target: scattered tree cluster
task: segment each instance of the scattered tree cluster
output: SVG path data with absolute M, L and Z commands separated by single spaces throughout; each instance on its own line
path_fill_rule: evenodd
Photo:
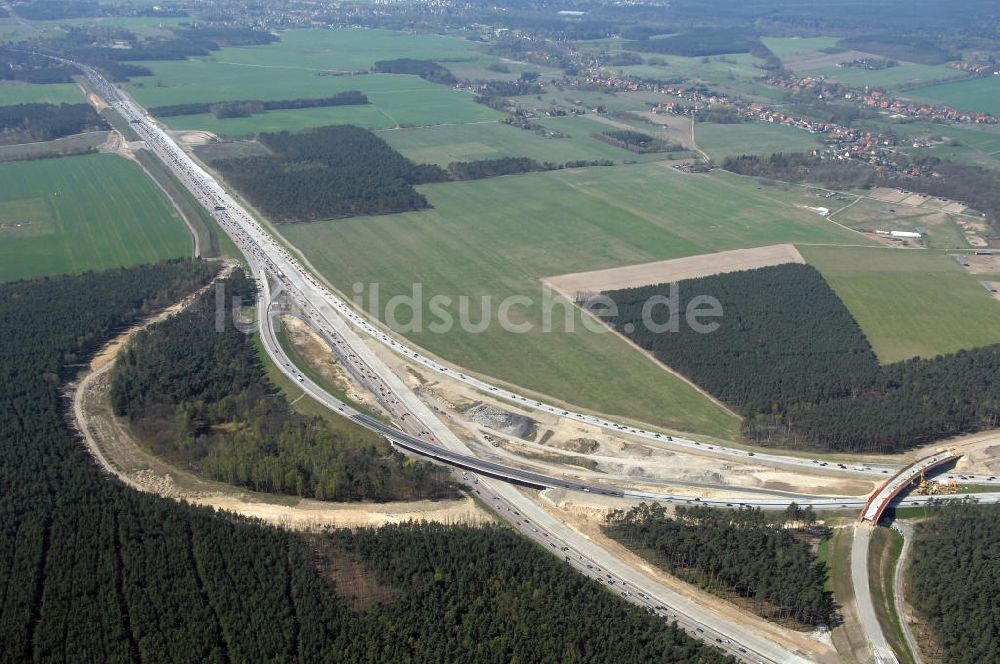
M 726 170 L 743 175 L 792 182 L 808 181 L 835 188 L 870 188 L 880 181 L 876 171 L 866 164 L 857 160 L 825 160 L 811 155 L 775 153 L 769 156 L 756 156 L 744 155 L 736 157 L 726 157 L 721 166 Z
M 382 214 L 427 208 L 426 199 L 414 189 L 413 185 L 447 180 L 447 172 L 436 166 L 418 165 L 405 158 L 372 132 L 350 125 L 336 125 L 294 133 L 284 132 L 259 135 L 259 141 L 271 150 L 274 155 L 223 159 L 212 163 L 248 200 L 275 221 L 284 222 L 319 220 L 365 214 Z
M 996 223 L 1000 222 L 1000 172 L 974 165 L 931 157 L 912 158 L 908 160 L 900 154 L 895 159 L 902 164 L 902 170 L 892 172 L 877 170 L 858 160 L 832 160 L 804 154 L 778 154 L 765 157 L 751 156 L 729 157 L 723 163 L 723 168 L 739 174 L 793 182 L 814 182 L 837 188 L 869 188 L 875 186 L 900 187 L 909 190 L 963 202 L 973 209 L 986 214 Z
M 659 153 L 666 152 L 683 151 L 683 146 L 673 142 L 656 138 L 647 134 L 633 130 L 610 130 L 603 132 L 591 134 L 594 138 L 629 151 L 639 154 Z
M 538 74 L 534 72 L 525 72 L 516 80 L 500 80 L 478 81 L 472 84 L 478 95 L 486 99 L 500 97 L 508 97 L 540 94 L 545 91 L 543 85 L 537 80 Z
M 9 144 L 45 141 L 82 132 L 106 128 L 106 123 L 89 104 L 54 104 L 35 103 L 7 106 L 0 106 L 0 144 Z
M 578 652 L 577 658 L 626 664 L 663 660 L 684 664 L 721 664 L 732 660 L 605 591 L 508 529 L 412 524 L 307 538 L 254 521 L 133 491 L 101 472 L 63 423 L 62 384 L 106 337 L 202 283 L 216 270 L 211 264 L 181 262 L 94 274 L 0 285 L 0 572 L 0 662 L 47 661 L 271 661 L 340 662 L 407 661 L 416 664 L 479 661 L 553 661 Z M 359 606 L 345 599 L 351 584 L 373 578 L 390 585 L 390 601 Z M 353 572 L 337 577 L 325 552 L 339 556 L 331 562 Z
M 770 619 L 790 620 L 807 625 L 831 625 L 835 618 L 836 608 L 830 593 L 824 590 L 827 572 L 824 564 L 817 562 L 811 540 L 826 533 L 812 526 L 815 518 L 810 509 L 800 510 L 794 506 L 779 519 L 767 516 L 758 508 L 726 510 L 700 506 L 678 506 L 672 519 L 661 504 L 642 504 L 627 511 L 615 510 L 608 515 L 605 530 L 612 537 L 621 541 L 627 546 L 649 554 L 653 561 L 679 577 L 722 595 L 732 594 L 751 599 L 755 612 Z M 786 527 L 788 517 L 801 524 L 803 528 Z
M 249 100 L 191 103 L 154 107 L 148 110 L 155 116 L 164 117 L 213 113 L 217 118 L 244 117 L 273 110 L 299 109 L 348 105 L 361 105 L 369 103 L 367 96 L 358 91 L 345 91 L 329 97 L 321 98 L 305 98 L 281 100 Z
M 450 70 L 434 61 L 408 58 L 375 61 L 372 71 L 382 73 L 416 75 L 430 82 L 451 85 L 458 82 Z
M 946 664 L 974 664 L 1000 661 L 1000 616 L 996 609 L 996 599 L 1000 594 L 1000 510 L 997 506 L 955 501 L 944 501 L 931 508 L 931 518 L 923 520 L 916 525 L 911 557 L 906 574 L 908 586 L 907 598 L 929 627 L 937 644 L 943 651 L 939 660 Z
M 614 166 L 614 160 L 576 160 L 563 163 L 541 162 L 525 157 L 506 157 L 503 158 L 465 162 L 453 162 L 448 165 L 448 174 L 454 180 L 470 180 L 532 172 L 558 170 L 565 168 L 575 168 L 605 166 Z
M 617 305 L 617 316 L 607 316 L 608 323 L 665 362 L 744 414 L 744 435 L 763 445 L 806 445 L 846 451 L 897 452 L 949 436 L 995 427 L 1000 423 L 1000 383 L 994 379 L 1000 368 L 1000 344 L 929 359 L 918 358 L 881 367 L 859 326 L 819 273 L 810 266 L 791 264 L 688 280 L 677 285 L 678 305 L 672 319 L 667 305 L 646 311 L 656 325 L 676 320 L 676 328 L 663 332 L 645 324 L 643 310 L 653 296 L 672 297 L 667 285 L 641 287 L 608 293 Z M 700 319 L 702 324 L 719 324 L 716 330 L 707 334 L 680 320 L 690 296 L 714 296 L 722 306 L 721 317 Z
M 726 105 L 714 105 L 705 108 L 701 108 L 694 113 L 695 121 L 702 122 L 720 124 L 738 124 L 744 121 L 735 107 Z
M 112 377 L 111 396 L 116 415 L 128 417 L 135 432 L 155 453 L 211 478 L 261 491 L 328 500 L 407 500 L 455 497 L 443 468 L 426 463 L 408 463 L 380 437 L 354 426 L 335 427 L 325 418 L 303 416 L 294 411 L 264 375 L 252 337 L 227 324 L 218 330 L 214 293 L 205 293 L 189 309 L 137 335 L 117 363 Z M 227 290 L 225 321 L 231 319 L 231 297 L 252 298 L 251 283 L 240 271 L 224 282 Z

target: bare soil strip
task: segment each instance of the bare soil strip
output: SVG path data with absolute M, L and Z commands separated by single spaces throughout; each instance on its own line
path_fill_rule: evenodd
M 731 272 L 790 263 L 806 263 L 793 244 L 779 244 L 749 249 L 742 249 L 593 271 L 574 273 L 543 278 L 542 282 L 573 301 L 578 293 L 593 293 L 665 283 Z

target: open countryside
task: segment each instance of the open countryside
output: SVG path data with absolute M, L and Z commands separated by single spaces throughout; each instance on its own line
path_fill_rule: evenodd
M 1000 529 L 1000 114 L 991 94 L 1000 75 L 1000 17 L 994 0 L 942 4 L 712 0 L 553 6 L 541 0 L 464 4 L 343 0 L 236 2 L 15 0 L 0 11 L 0 432 L 0 661 L 327 661 L 430 664 L 573 661 L 640 664 L 977 664 L 1000 661 L 997 558 Z
M 811 212 L 773 199 L 771 190 L 758 191 L 752 181 L 729 177 L 684 175 L 665 162 L 617 168 L 598 168 L 421 187 L 434 209 L 394 215 L 281 226 L 280 231 L 325 276 L 343 292 L 349 294 L 354 283 L 379 283 L 383 299 L 410 292 L 409 283 L 421 283 L 426 295 L 469 296 L 475 302 L 488 295 L 498 302 L 510 294 L 541 298 L 541 277 L 787 241 L 856 244 L 860 238 Z M 495 325 L 483 334 L 466 334 L 457 328 L 445 335 L 428 333 L 411 335 L 414 340 L 440 356 L 470 368 L 602 412 L 614 412 L 689 431 L 696 422 L 718 436 L 732 433 L 732 421 L 707 401 L 697 408 L 698 395 L 614 336 L 586 331 L 577 319 L 573 333 L 540 334 L 541 310 L 537 307 L 523 315 L 536 324 L 536 333 L 521 335 L 506 333 Z

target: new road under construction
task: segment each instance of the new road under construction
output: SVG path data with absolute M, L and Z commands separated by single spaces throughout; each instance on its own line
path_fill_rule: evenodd
M 626 500 L 771 509 L 783 509 L 793 502 L 819 510 L 859 510 L 864 523 L 876 525 L 886 509 L 916 478 L 957 458 L 953 451 L 942 452 L 904 468 L 888 464 L 842 463 L 740 449 L 634 426 L 596 414 L 575 411 L 522 394 L 427 355 L 379 326 L 313 275 L 207 171 L 188 154 L 144 110 L 92 68 L 74 63 L 84 72 L 93 90 L 127 121 L 144 143 L 211 214 L 240 250 L 258 285 L 258 329 L 265 350 L 278 368 L 320 404 L 387 438 L 399 448 L 460 468 L 462 482 L 518 530 L 584 574 L 620 590 L 623 597 L 685 628 L 690 633 L 744 662 L 795 662 L 838 661 L 829 639 L 814 638 L 762 620 L 733 620 L 657 580 L 652 574 L 633 566 L 554 516 L 523 488 L 565 490 Z M 748 462 L 802 474 L 886 481 L 871 497 L 794 494 L 780 496 L 748 493 L 747 497 L 693 497 L 688 493 L 638 487 L 635 482 L 583 481 L 570 474 L 482 458 L 384 360 L 375 347 L 405 358 L 429 373 L 524 410 L 532 410 L 687 453 L 717 459 L 719 463 Z M 386 420 L 375 418 L 334 395 L 298 369 L 277 340 L 278 309 L 290 309 L 326 341 L 346 369 L 376 398 L 387 415 Z M 968 484 L 1000 484 L 990 476 L 968 475 L 962 481 Z M 906 505 L 921 505 L 935 498 L 924 494 L 903 497 Z M 973 494 L 981 502 L 1000 502 L 1000 491 Z M 883 645 L 873 641 L 872 658 L 886 658 Z

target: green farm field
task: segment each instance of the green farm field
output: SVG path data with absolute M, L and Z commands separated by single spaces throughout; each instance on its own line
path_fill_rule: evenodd
M 532 330 L 522 335 L 504 331 L 495 322 L 478 334 L 455 328 L 447 333 L 409 332 L 410 339 L 430 351 L 466 367 L 578 405 L 683 430 L 728 437 L 735 434 L 738 422 L 677 378 L 673 377 L 615 336 L 585 329 L 575 308 L 571 312 L 574 329 L 568 332 L 558 307 L 551 332 L 543 332 L 540 277 L 792 240 L 832 243 L 855 243 L 855 235 L 755 188 L 753 181 L 681 174 L 662 163 L 583 169 L 421 187 L 434 209 L 403 214 L 281 226 L 280 231 L 324 275 L 343 292 L 351 294 L 354 283 L 378 283 L 383 303 L 394 295 L 410 293 L 412 284 L 421 283 L 425 300 L 435 295 L 471 297 L 470 321 L 481 321 L 480 298 L 490 296 L 493 310 L 508 295 L 528 295 L 536 304 L 514 308 L 515 321 L 531 323 Z M 423 309 L 424 322 L 435 320 L 429 308 Z
M 1000 342 L 1000 302 L 992 298 L 980 285 L 981 276 L 967 274 L 953 258 L 944 254 L 916 250 L 821 247 L 800 247 L 803 257 L 821 272 L 860 324 L 881 361 L 891 363 L 917 356 L 928 357 Z
M 465 161 L 513 156 L 560 163 L 575 160 L 613 159 L 621 160 L 629 157 L 630 153 L 591 138 L 588 132 L 568 132 L 570 138 L 544 138 L 532 132 L 497 122 L 417 128 L 378 132 L 379 136 L 407 157 L 417 162 L 445 165 L 453 161 Z M 600 131 L 602 127 L 593 122 L 592 131 Z M 559 123 L 551 121 L 548 125 L 556 129 Z
M 249 117 L 220 120 L 209 114 L 164 118 L 174 129 L 200 129 L 233 138 L 263 131 L 294 129 L 348 122 L 371 128 L 474 122 L 500 119 L 503 115 L 475 102 L 472 95 L 412 76 L 363 73 L 377 60 L 399 57 L 436 58 L 445 62 L 452 58 L 475 64 L 485 57 L 473 50 L 472 42 L 432 35 L 411 35 L 373 30 L 295 30 L 282 33 L 280 42 L 262 46 L 226 48 L 205 58 L 176 61 L 142 63 L 153 71 L 155 76 L 134 78 L 129 87 L 136 100 L 148 108 L 170 104 L 249 99 L 282 99 L 327 97 L 346 90 L 361 90 L 373 103 L 364 107 L 339 107 L 273 111 Z
M 162 119 L 174 129 L 210 131 L 224 138 L 236 138 L 250 136 L 258 133 L 288 130 L 292 131 L 335 124 L 352 124 L 371 129 L 387 129 L 411 126 L 423 126 L 458 123 L 494 122 L 503 116 L 487 107 L 474 102 L 470 94 L 431 84 L 407 76 L 406 84 L 422 84 L 427 87 L 419 91 L 411 89 L 394 92 L 367 93 L 371 102 L 365 105 L 270 111 L 244 118 L 219 119 L 211 114 L 169 117 Z M 363 76 L 364 79 L 386 78 L 382 76 Z
M 558 163 L 581 160 L 648 161 L 670 158 L 668 153 L 639 155 L 595 139 L 591 134 L 614 130 L 615 126 L 596 121 L 585 116 L 543 118 L 536 121 L 549 129 L 561 132 L 566 138 L 546 138 L 529 131 L 495 122 L 447 126 L 427 127 L 378 132 L 379 136 L 407 157 L 417 162 L 445 165 L 453 161 L 464 161 L 505 157 L 527 157 L 542 161 Z M 647 134 L 659 134 L 657 128 L 649 126 L 636 127 Z
M 116 156 L 103 154 L 0 164 L 0 245 L 0 281 L 4 281 L 132 265 L 191 255 L 192 243 L 189 232 L 167 201 L 135 164 Z
M 866 70 L 859 68 L 841 68 L 833 66 L 808 70 L 803 72 L 815 76 L 825 76 L 851 86 L 870 85 L 890 89 L 952 79 L 960 79 L 966 77 L 964 73 L 943 65 L 927 65 L 908 63 L 902 63 L 898 66 L 879 70 Z
M 960 110 L 973 112 L 977 111 L 996 115 L 1000 115 L 1000 77 L 990 76 L 918 88 L 910 90 L 907 95 L 913 98 L 942 103 Z
M 758 154 L 806 152 L 821 146 L 815 136 L 799 128 L 758 122 L 734 124 L 698 123 L 695 127 L 695 138 L 697 145 L 715 161 L 719 162 L 726 157 L 747 154 Z
M 32 103 L 81 103 L 85 101 L 83 94 L 77 86 L 71 83 L 59 84 L 35 84 L 4 82 L 0 82 L 0 105 L 10 105 Z
M 369 128 L 387 128 L 500 120 L 502 114 L 474 101 L 472 94 L 428 82 L 414 76 L 374 74 L 352 76 L 320 77 L 313 72 L 284 70 L 279 83 L 273 83 L 274 71 L 194 61 L 183 63 L 161 63 L 179 67 L 186 65 L 202 71 L 172 72 L 177 81 L 192 75 L 198 84 L 172 83 L 166 87 L 136 88 L 132 93 L 147 107 L 170 104 L 171 91 L 184 101 L 199 102 L 239 99 L 281 99 L 331 96 L 346 90 L 359 90 L 368 96 L 370 103 L 365 105 L 270 111 L 245 118 L 218 119 L 213 114 L 167 117 L 162 119 L 174 129 L 211 131 L 224 137 L 239 137 L 267 131 L 295 130 L 324 125 L 349 123 Z M 203 74 L 217 85 L 204 84 Z
M 808 38 L 790 37 L 762 37 L 761 41 L 779 58 L 786 58 L 793 55 L 810 54 L 818 54 L 824 49 L 835 48 L 839 38 L 835 37 L 812 37 Z

